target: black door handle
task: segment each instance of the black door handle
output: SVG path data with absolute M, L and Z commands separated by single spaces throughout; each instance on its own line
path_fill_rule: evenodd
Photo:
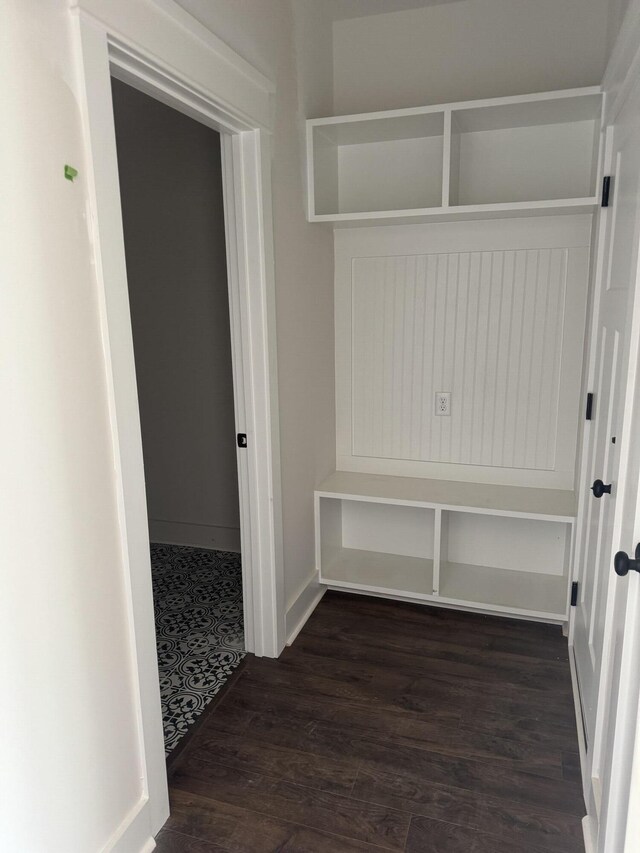
M 605 494 L 611 494 L 611 490 L 612 488 L 611 484 L 604 484 L 601 479 L 596 479 L 593 484 L 591 488 L 595 497 L 600 498 Z
M 623 551 L 620 551 L 615 554 L 614 561 L 614 568 L 616 573 L 620 576 L 626 576 L 630 569 L 639 572 L 640 572 L 640 543 L 636 546 L 635 553 L 635 559 L 630 559 L 627 553 Z

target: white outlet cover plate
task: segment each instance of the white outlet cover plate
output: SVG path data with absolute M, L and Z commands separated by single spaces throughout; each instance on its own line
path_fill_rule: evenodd
M 450 416 L 451 412 L 451 392 L 436 392 L 435 399 L 435 416 Z

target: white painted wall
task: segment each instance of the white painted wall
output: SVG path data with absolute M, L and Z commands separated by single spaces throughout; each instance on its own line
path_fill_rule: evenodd
M 284 543 L 285 595 L 290 606 L 314 576 L 313 490 L 335 466 L 335 424 L 333 334 L 333 232 L 305 222 L 301 120 L 306 117 L 299 105 L 294 26 L 291 4 L 285 0 L 183 0 L 179 4 L 276 83 L 272 176 L 276 279 L 276 308 L 281 445 Z M 316 78 L 313 104 L 329 104 L 331 80 L 329 67 L 325 65 Z
M 329 4 L 315 0 L 291 0 L 294 13 L 295 39 L 300 114 L 302 118 L 324 115 L 330 116 L 333 112 L 333 27 Z
M 609 4 L 618 0 L 459 0 L 410 10 L 334 22 L 334 105 L 336 114 L 397 108 L 599 84 L 606 63 Z
M 128 281 L 142 431 L 150 540 L 235 551 L 240 549 L 238 488 L 220 139 L 219 133 L 114 79 L 113 93 Z
M 8 0 L 2 3 L 0 38 L 0 100 L 2 104 L 0 227 L 0 388 L 4 414 L 0 420 L 2 487 L 0 491 L 0 534 L 3 591 L 0 600 L 3 696 L 1 717 L 4 743 L 0 779 L 0 848 L 18 853 L 87 853 L 100 850 L 143 795 L 131 631 L 114 488 L 113 455 L 97 297 L 85 211 L 86 173 L 74 79 L 68 13 L 62 0 Z M 64 164 L 71 164 L 80 172 L 74 184 L 63 179 Z
M 0 97 L 4 107 L 1 139 L 2 191 L 0 198 L 0 382 L 5 414 L 1 420 L 2 476 L 0 534 L 4 586 L 0 618 L 4 684 L 10 685 L 2 704 L 4 743 L 0 806 L 0 848 L 23 853 L 88 853 L 104 849 L 143 801 L 143 758 L 139 744 L 136 664 L 116 501 L 114 459 L 98 301 L 86 217 L 87 193 L 80 112 L 75 91 L 75 55 L 67 0 L 3 0 L 0 57 Z M 314 574 L 312 489 L 334 466 L 332 232 L 305 224 L 292 13 L 288 2 L 202 2 L 212 29 L 276 78 L 273 178 L 285 538 L 285 568 L 290 601 Z M 105 16 L 122 17 L 120 30 L 135 33 L 140 19 L 129 21 L 126 3 L 106 6 Z M 80 170 L 75 184 L 63 179 L 65 162 Z M 141 676 L 148 684 L 158 677 L 147 670 Z

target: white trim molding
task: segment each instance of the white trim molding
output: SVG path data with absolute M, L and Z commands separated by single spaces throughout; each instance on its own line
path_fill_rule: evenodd
M 583 837 L 585 849 L 585 853 L 597 853 L 596 838 L 597 828 L 592 817 L 585 815 L 582 820 Z
M 285 620 L 277 374 L 275 335 L 275 294 L 271 208 L 270 163 L 270 135 L 264 131 L 255 130 L 222 137 L 223 181 L 224 189 L 235 408 L 238 431 L 247 434 L 247 446 L 236 451 L 238 460 L 246 649 L 260 656 L 277 657 L 285 646 Z
M 169 812 L 156 651 L 143 459 L 129 306 L 110 79 L 112 75 L 222 133 L 223 171 L 236 427 L 248 435 L 248 446 L 238 450 L 246 648 L 258 655 L 277 656 L 284 646 L 286 635 L 283 570 L 278 405 L 276 373 L 274 268 L 271 211 L 270 157 L 273 84 L 170 0 L 71 0 L 78 61 L 78 84 L 86 151 L 86 178 L 105 366 L 105 379 L 113 439 L 114 466 L 123 562 L 127 581 L 130 644 L 137 689 L 139 754 L 130 758 L 141 766 L 140 800 L 132 804 L 108 849 L 129 853 L 151 848 L 148 840 L 160 830 Z
M 288 608 L 286 615 L 286 625 L 287 645 L 291 646 L 326 592 L 327 587 L 319 583 L 319 572 L 315 570 Z
M 154 543 L 173 545 L 188 546 L 197 548 L 236 552 L 241 552 L 240 535 L 240 528 L 192 522 L 172 521 L 149 518 L 149 525 L 150 540 Z
M 171 0 L 155 0 L 151 3 L 140 0 L 71 0 L 70 7 L 93 21 L 96 26 L 109 35 L 110 45 L 121 50 L 133 49 L 138 64 L 147 64 L 159 72 L 162 80 L 177 79 L 194 93 L 201 93 L 206 101 L 216 104 L 228 116 L 243 116 L 246 127 L 269 128 L 272 124 L 272 95 L 275 91 L 274 83 L 258 71 L 176 3 Z

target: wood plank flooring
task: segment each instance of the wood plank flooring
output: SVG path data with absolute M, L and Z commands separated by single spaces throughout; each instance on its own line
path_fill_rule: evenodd
M 171 816 L 157 840 L 159 853 L 270 853 L 308 853 L 392 850 L 413 853 L 583 853 L 581 818 L 584 814 L 567 646 L 560 628 L 328 592 L 296 641 L 278 660 L 249 658 L 170 766 Z

